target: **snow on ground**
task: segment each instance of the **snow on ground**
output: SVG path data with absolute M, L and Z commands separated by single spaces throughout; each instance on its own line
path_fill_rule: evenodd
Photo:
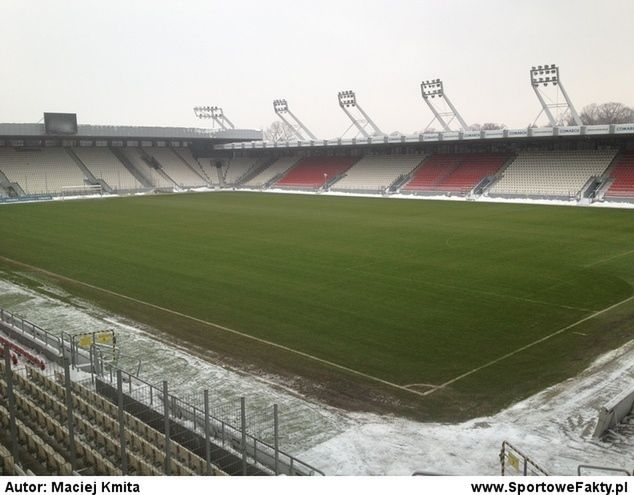
M 46 287 L 45 292 L 28 288 L 6 280 L 6 274 L 0 273 L 0 307 L 14 312 L 55 333 L 65 330 L 71 333 L 112 328 L 117 332 L 118 341 L 125 353 L 142 359 L 141 377 L 156 384 L 167 376 L 172 390 L 182 397 L 193 394 L 204 388 L 210 389 L 214 407 L 235 406 L 240 395 L 247 397 L 249 410 L 256 414 L 267 414 L 273 402 L 280 405 L 282 428 L 282 448 L 329 474 L 364 475 L 408 475 L 417 470 L 456 474 L 499 474 L 498 453 L 503 440 L 507 440 L 530 456 L 551 474 L 575 474 L 577 464 L 586 463 L 633 469 L 632 444 L 605 444 L 591 439 L 598 407 L 634 385 L 634 341 L 599 358 L 580 375 L 545 390 L 497 414 L 457 424 L 423 423 L 396 417 L 364 413 L 351 413 L 326 406 L 300 396 L 267 380 L 232 371 L 193 356 L 183 349 L 161 343 L 150 336 L 151 330 L 142 325 L 108 313 L 84 301 L 71 297 L 59 288 Z
M 271 188 L 266 190 L 245 188 L 228 188 L 224 189 L 209 187 L 193 187 L 195 188 L 174 189 L 173 193 L 202 192 L 252 192 L 282 194 L 313 195 L 377 198 L 390 199 L 390 198 L 418 200 L 465 201 L 480 202 L 549 205 L 634 209 L 634 202 L 600 201 L 589 203 L 572 199 L 568 200 L 558 199 L 509 198 L 491 197 L 485 195 L 474 197 L 467 197 L 455 195 L 437 194 L 426 195 L 422 194 L 405 194 L 399 193 L 386 195 L 378 194 L 335 191 L 323 191 L 293 190 L 277 188 Z M 52 197 L 52 201 L 109 198 L 119 197 L 121 195 L 104 193 L 105 194 Z M 134 196 L 141 196 L 150 195 L 155 193 L 145 191 L 134 193 Z M 47 200 L 36 200 L 22 201 L 22 203 L 47 201 Z M 17 202 L 8 202 L 3 204 L 14 204 Z

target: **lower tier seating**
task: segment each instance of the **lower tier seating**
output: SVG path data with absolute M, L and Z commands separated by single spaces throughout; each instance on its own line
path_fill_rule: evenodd
M 522 151 L 506 169 L 501 179 L 491 187 L 488 193 L 492 196 L 522 196 L 568 198 L 574 198 L 581 190 L 591 177 L 602 175 L 614 158 L 617 150 L 605 149 L 604 150 L 552 151 Z
M 229 161 L 227 167 L 223 167 L 224 177 L 224 181 L 226 185 L 237 185 L 242 177 L 254 167 L 258 159 L 251 157 L 236 157 Z
M 165 147 L 147 147 L 142 149 L 157 161 L 165 173 L 177 184 L 181 187 L 201 187 L 207 185 L 207 181 L 202 178 L 202 173 L 198 171 L 182 158 L 176 154 L 173 148 Z
M 67 425 L 68 413 L 64 387 L 54 379 L 31 368 L 13 374 L 14 391 L 20 428 L 29 430 L 23 435 L 34 437 L 25 441 L 33 442 L 35 454 L 41 449 L 41 462 L 45 464 L 49 473 L 70 474 L 69 453 L 70 436 Z M 117 406 L 82 385 L 73 383 L 71 396 L 75 429 L 75 446 L 77 454 L 77 468 L 86 474 L 101 475 L 121 475 L 120 436 Z M 166 436 L 124 411 L 124 419 L 126 443 L 126 457 L 130 475 L 163 475 L 166 459 Z M 174 475 L 200 475 L 206 473 L 206 464 L 204 460 L 178 443 L 173 441 L 171 447 L 170 472 Z M 9 418 L 5 410 L 0 410 L 0 422 L 5 426 Z M 6 395 L 6 384 L 0 378 L 0 395 Z M 213 465 L 213 474 L 224 474 Z
M 316 189 L 322 187 L 327 181 L 340 175 L 350 168 L 360 157 L 318 157 L 316 156 L 303 158 L 281 179 L 276 183 L 276 187 L 288 187 L 307 188 Z
M 614 179 L 605 196 L 607 198 L 634 198 L 634 151 L 627 151 L 620 157 L 611 172 L 610 176 Z
M 96 178 L 102 180 L 115 191 L 134 190 L 142 188 L 142 186 L 138 181 L 119 160 L 107 147 L 81 147 L 74 148 L 74 152 Z
M 373 155 L 365 156 L 351 167 L 346 173 L 345 177 L 333 185 L 333 190 L 350 191 L 363 191 L 378 192 L 384 190 L 400 177 L 411 172 L 424 159 L 424 155 L 417 154 L 409 155 L 393 154 L 395 155 Z
M 495 175 L 509 158 L 509 154 L 499 153 L 501 154 L 435 154 L 423 163 L 403 189 L 406 192 L 422 191 L 458 194 L 466 195 L 486 177 Z
M 247 181 L 244 185 L 248 187 L 259 188 L 264 186 L 268 183 L 272 181 L 277 177 L 282 175 L 294 165 L 300 158 L 296 156 L 280 157 L 268 167 L 267 167 L 258 174 Z
M 83 172 L 70 156 L 65 149 L 61 148 L 45 148 L 38 150 L 17 151 L 12 148 L 0 148 L 0 169 L 9 181 L 18 183 L 26 194 L 57 194 L 62 192 L 65 186 L 83 186 L 86 182 L 86 178 Z

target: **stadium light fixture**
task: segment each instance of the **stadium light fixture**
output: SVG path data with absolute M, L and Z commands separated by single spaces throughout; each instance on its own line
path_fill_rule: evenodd
M 553 109 L 562 108 L 569 111 L 576 125 L 581 126 L 582 122 L 574 106 L 561 82 L 559 67 L 555 64 L 543 64 L 545 65 L 532 66 L 530 70 L 530 77 L 531 85 L 539 101 L 542 108 L 534 121 L 535 123 L 541 114 L 545 113 L 551 126 L 556 127 L 558 123 L 551 110 Z M 547 103 L 547 102 L 540 88 L 549 86 L 550 85 L 558 87 L 564 97 L 565 103 Z
M 356 107 L 357 105 L 356 98 L 356 94 L 350 90 L 345 91 L 338 92 L 338 98 L 339 104 L 342 108 L 345 107 Z
M 216 123 L 223 129 L 234 129 L 235 127 L 233 123 L 225 116 L 222 108 L 217 106 L 195 106 L 193 110 L 197 118 L 202 119 L 212 119 Z
M 275 99 L 273 102 L 273 107 L 276 114 L 283 122 L 287 124 L 299 140 L 308 140 L 306 139 L 318 140 L 315 136 L 291 110 L 290 110 L 286 99 Z
M 438 120 L 444 131 L 451 131 L 450 124 L 456 118 L 460 124 L 462 130 L 467 130 L 467 124 L 452 103 L 445 93 L 443 83 L 440 79 L 438 79 L 425 80 L 421 82 L 421 94 L 423 99 L 434 115 L 432 121 L 427 125 L 426 130 L 430 127 L 435 120 Z M 435 98 L 444 99 L 449 109 L 447 112 L 440 112 L 430 100 Z M 446 121 L 445 117 L 449 118 Z
M 340 107 L 351 121 L 351 125 L 344 133 L 353 126 L 357 128 L 358 132 L 367 138 L 372 137 L 366 128 L 370 127 L 374 136 L 384 136 L 384 134 L 358 103 L 355 92 L 351 90 L 346 90 L 338 92 L 338 102 Z M 361 117 L 361 118 L 353 116 L 351 109 L 356 108 Z

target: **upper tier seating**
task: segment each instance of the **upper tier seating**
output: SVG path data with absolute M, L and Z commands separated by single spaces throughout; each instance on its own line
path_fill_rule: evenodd
M 249 157 L 237 157 L 230 160 L 227 167 L 224 170 L 224 181 L 226 185 L 236 185 L 243 176 L 256 164 L 257 158 Z
M 501 167 L 509 158 L 509 154 L 436 154 L 431 156 L 416 172 L 409 183 L 404 187 L 402 191 L 417 191 L 440 192 L 464 195 L 468 193 L 486 177 L 496 174 Z
M 607 192 L 605 197 L 610 198 L 622 198 L 626 197 L 630 198 L 634 198 L 634 151 L 628 151 L 623 154 L 615 165 L 610 174 L 614 179 Z
M 244 184 L 245 186 L 258 188 L 263 186 L 280 175 L 283 174 L 295 164 L 300 158 L 295 156 L 291 156 L 289 157 L 282 157 L 278 159 Z
M 113 190 L 133 190 L 142 188 L 142 186 L 138 181 L 109 149 L 104 147 L 88 148 L 90 147 L 82 147 L 78 148 L 74 148 L 75 153 L 97 179 L 103 179 Z
M 188 165 L 179 155 L 176 155 L 173 149 L 168 147 L 150 147 L 143 148 L 146 153 L 156 159 L 165 173 L 177 184 L 182 187 L 199 187 L 206 186 L 207 182 L 202 177 L 202 172 L 197 172 L 193 169 L 191 164 Z M 197 167 L 199 171 L 201 167 Z
M 68 154 L 64 148 L 45 148 L 35 151 L 17 151 L 12 148 L 0 148 L 0 169 L 10 182 L 17 182 L 22 188 L 26 194 L 54 194 L 61 193 L 64 186 L 83 186 L 87 182 L 83 172 Z
M 488 190 L 490 195 L 526 196 L 571 198 L 576 196 L 592 176 L 600 176 L 610 164 L 616 154 L 616 150 L 597 150 L 565 151 L 524 151 L 519 153 L 517 157 L 504 172 L 503 177 Z
M 281 187 L 318 188 L 323 186 L 327 180 L 331 179 L 341 174 L 351 167 L 358 159 L 358 157 L 304 157 L 280 180 L 275 185 Z
M 333 190 L 365 191 L 374 192 L 383 191 L 402 175 L 410 173 L 423 159 L 424 155 L 398 155 L 374 155 L 366 156 L 352 166 L 346 173 L 345 177 L 333 185 Z

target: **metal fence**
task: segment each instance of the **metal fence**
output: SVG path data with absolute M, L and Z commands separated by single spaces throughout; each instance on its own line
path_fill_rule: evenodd
M 121 403 L 125 413 L 138 418 L 154 430 L 162 432 L 170 441 L 211 461 L 228 474 L 274 474 L 297 475 L 324 475 L 321 471 L 280 449 L 280 415 L 276 404 L 264 411 L 249 410 L 245 399 L 225 401 L 215 398 L 211 402 L 207 390 L 181 398 L 169 390 L 167 382 L 157 386 L 140 378 L 137 374 L 120 369 L 116 360 L 105 359 L 101 347 L 94 344 L 87 350 L 80 347 L 73 335 L 57 336 L 5 310 L 0 310 L 0 319 L 11 332 L 13 337 L 28 341 L 37 348 L 47 351 L 47 356 L 60 365 L 74 368 L 73 380 L 117 405 Z M 54 369 L 47 369 L 45 373 L 54 373 Z
M 96 388 L 100 394 L 108 395 L 116 385 L 116 373 L 121 372 L 123 382 L 122 386 L 125 393 L 133 402 L 131 413 L 135 415 L 152 417 L 156 414 L 161 414 L 173 423 L 186 429 L 188 433 L 183 433 L 183 438 L 187 437 L 187 446 L 198 445 L 202 439 L 210 439 L 211 443 L 225 450 L 230 458 L 232 456 L 240 458 L 240 470 L 234 464 L 230 465 L 231 474 L 243 474 L 249 471 L 249 466 L 255 466 L 273 474 L 298 475 L 323 475 L 324 473 L 294 456 L 280 450 L 280 427 L 278 406 L 274 405 L 267 412 L 250 412 L 244 397 L 238 401 L 210 402 L 208 391 L 182 398 L 169 391 L 166 381 L 158 387 L 130 373 L 115 368 L 107 363 L 103 365 L 104 375 L 92 377 Z M 153 426 L 158 426 L 156 417 Z
M 548 476 L 547 472 L 526 455 L 507 442 L 503 441 L 500 453 L 501 473 L 502 476 Z

